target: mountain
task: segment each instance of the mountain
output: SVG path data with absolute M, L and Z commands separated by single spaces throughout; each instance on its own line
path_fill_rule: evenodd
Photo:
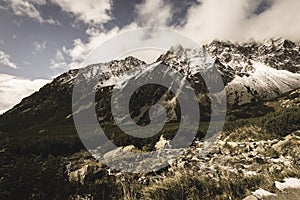
M 279 95 L 296 88 L 299 87 L 299 79 L 300 61 L 299 46 L 292 42 L 284 39 L 271 39 L 260 43 L 251 41 L 247 43 L 242 43 L 234 44 L 230 42 L 226 42 L 214 41 L 206 46 L 207 51 L 215 57 L 221 64 L 220 70 L 225 69 L 224 74 L 235 74 L 231 76 L 232 80 L 226 87 L 229 104 L 236 104 L 240 105 L 254 101 L 261 100 L 268 100 L 276 97 Z
M 252 193 L 248 199 L 258 199 L 254 196 L 267 190 L 280 197 L 285 195 L 286 191 L 279 191 L 273 186 L 284 188 L 283 178 L 292 177 L 292 181 L 300 177 L 299 159 L 300 137 L 299 127 L 300 108 L 299 60 L 300 50 L 299 45 L 285 39 L 273 39 L 260 42 L 249 41 L 242 43 L 234 43 L 227 41 L 213 41 L 198 49 L 186 49 L 179 45 L 171 48 L 150 65 L 133 57 L 88 66 L 80 70 L 72 70 L 59 76 L 0 117 L 0 154 L 1 164 L 0 199 L 185 199 L 199 199 L 199 196 L 208 199 L 241 199 Z M 76 131 L 73 120 L 80 114 L 96 110 L 98 120 L 106 135 L 118 148 L 108 152 L 104 156 L 118 161 L 117 156 L 125 150 L 136 153 L 147 152 L 164 147 L 172 139 L 178 130 L 182 107 L 176 97 L 180 93 L 184 95 L 190 91 L 190 87 L 181 82 L 188 81 L 195 91 L 201 114 L 201 120 L 196 139 L 184 152 L 163 168 L 154 172 L 135 174 L 117 171 L 96 160 L 86 151 Z M 114 93 L 122 94 L 121 89 L 127 86 L 132 87 L 149 73 L 154 72 L 150 77 L 154 80 L 174 70 L 181 75 L 165 81 L 178 88 L 175 93 L 160 85 L 150 84 L 136 89 L 129 102 L 130 113 L 122 119 L 126 122 L 129 118 L 143 127 L 149 123 L 151 118 L 149 108 L 158 102 L 166 108 L 168 121 L 159 134 L 149 138 L 137 138 L 126 135 L 114 122 L 115 119 L 111 112 L 111 98 Z M 202 75 L 210 75 L 209 79 L 213 85 L 220 85 L 214 71 L 221 73 L 227 98 L 227 117 L 218 142 L 210 149 L 204 157 L 200 154 L 205 143 L 200 139 L 205 135 L 209 123 L 212 101 L 217 99 L 223 91 L 222 87 L 211 88 L 206 84 Z M 75 83 L 82 83 L 79 91 L 85 98 L 74 101 L 76 110 L 72 111 L 72 95 Z M 147 163 L 150 167 L 161 163 L 161 159 L 154 159 L 150 163 L 134 162 L 142 169 Z M 85 101 L 91 98 L 96 102 Z
M 133 57 L 129 57 L 123 60 L 91 65 L 85 68 L 85 76 L 83 80 L 88 82 L 92 77 L 97 77 L 97 84 L 96 104 L 91 103 L 88 107 L 96 106 L 99 122 L 112 122 L 110 99 L 113 89 L 117 85 L 124 84 L 147 71 L 157 69 L 162 64 L 174 69 L 184 77 L 194 89 L 197 96 L 202 114 L 202 120 L 209 121 L 211 100 L 208 94 L 208 89 L 201 75 L 209 71 L 211 66 L 205 66 L 205 62 L 212 62 L 224 81 L 227 98 L 228 110 L 250 103 L 269 100 L 294 89 L 299 88 L 300 78 L 299 70 L 300 64 L 300 46 L 290 41 L 282 39 L 272 39 L 261 42 L 252 41 L 241 43 L 232 43 L 228 41 L 213 41 L 199 49 L 185 49 L 180 45 L 172 48 L 150 65 Z M 61 75 L 32 95 L 24 99 L 20 103 L 0 117 L 0 130 L 5 131 L 16 130 L 38 127 L 45 127 L 63 124 L 72 124 L 72 91 L 76 79 L 78 75 L 78 70 L 72 70 Z M 175 95 L 158 85 L 153 85 L 146 88 L 142 88 L 143 92 L 139 94 L 141 89 L 136 90 L 136 100 L 132 100 L 130 105 L 131 116 L 139 124 L 146 124 L 150 121 L 148 114 L 150 106 L 159 101 L 168 107 L 169 122 L 175 122 L 180 120 L 180 111 L 178 103 L 169 104 Z M 155 94 L 155 97 L 149 98 L 149 94 Z M 77 114 L 85 109 L 76 111 L 73 114 Z M 210 80 L 218 80 L 211 77 Z M 147 104 L 148 107 L 140 107 Z
M 1 116 L 0 126 L 5 130 L 12 130 L 24 129 L 37 126 L 41 127 L 45 127 L 53 125 L 58 125 L 67 123 L 72 124 L 72 118 L 69 117 L 72 112 L 72 93 L 76 78 L 78 74 L 78 70 L 71 70 L 63 74 L 54 79 L 52 82 L 43 87 L 37 92 L 28 97 L 23 99 L 22 102 Z M 128 69 L 137 68 L 145 64 L 144 62 L 132 57 L 131 57 L 118 61 L 114 61 L 107 63 L 90 65 L 87 68 L 89 75 L 93 76 L 102 77 L 99 80 L 99 87 L 108 89 L 113 83 L 113 81 L 122 78 Z M 22 123 L 18 122 L 22 121 Z

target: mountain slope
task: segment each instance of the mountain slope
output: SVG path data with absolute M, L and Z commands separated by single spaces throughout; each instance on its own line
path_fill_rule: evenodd
M 194 89 L 198 99 L 200 108 L 203 112 L 202 116 L 202 120 L 209 120 L 210 106 L 211 97 L 209 97 L 207 88 L 201 74 L 205 73 L 209 73 L 210 66 L 205 63 L 214 63 L 214 65 L 221 75 L 225 85 L 229 110 L 252 102 L 264 101 L 272 99 L 284 93 L 300 87 L 300 74 L 298 73 L 300 64 L 300 47 L 289 40 L 277 39 L 275 40 L 269 40 L 262 43 L 253 42 L 234 44 L 229 42 L 215 41 L 209 44 L 205 45 L 200 49 L 185 49 L 181 46 L 174 47 L 164 54 L 160 56 L 152 66 L 156 66 L 163 64 L 179 72 L 182 76 L 186 78 Z M 14 131 L 36 127 L 47 127 L 56 126 L 62 124 L 73 124 L 72 117 L 72 105 L 71 107 L 72 90 L 77 76 L 78 70 L 72 70 L 52 80 L 54 81 L 40 89 L 40 91 L 26 98 L 20 103 L 0 117 L 0 130 L 5 131 Z M 98 118 L 100 122 L 113 122 L 113 117 L 110 111 L 110 98 L 113 88 L 117 85 L 124 84 L 131 79 L 147 70 L 151 70 L 151 66 L 147 66 L 144 62 L 129 56 L 127 59 L 101 64 L 96 64 L 89 66 L 85 69 L 86 73 L 84 79 L 87 80 L 91 77 L 98 77 L 96 100 L 95 104 L 87 105 L 90 107 L 96 107 Z M 149 87 L 137 90 L 136 100 L 132 102 L 131 106 L 132 112 L 132 118 L 136 118 L 136 122 L 142 124 L 147 124 L 149 121 L 148 112 L 151 105 L 159 101 L 169 109 L 170 122 L 179 120 L 180 111 L 178 103 L 169 104 L 174 96 L 161 87 L 157 86 L 151 86 Z M 156 94 L 155 97 L 149 98 L 149 94 Z M 142 104 L 146 104 L 150 106 L 141 108 Z M 78 110 L 75 114 L 83 111 Z M 212 76 L 211 80 L 215 80 Z

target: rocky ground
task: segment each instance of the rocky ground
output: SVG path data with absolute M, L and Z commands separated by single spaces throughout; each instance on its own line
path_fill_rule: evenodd
M 232 176 L 241 177 L 260 177 L 265 179 L 264 183 L 256 186 L 257 191 L 248 191 L 249 196 L 245 199 L 280 199 L 284 198 L 289 199 L 298 194 L 298 190 L 293 190 L 286 188 L 282 191 L 278 189 L 278 181 L 283 181 L 284 178 L 290 177 L 299 178 L 300 172 L 300 131 L 297 131 L 292 134 L 280 139 L 258 140 L 250 135 L 244 142 L 238 139 L 234 140 L 234 133 L 228 136 L 224 132 L 218 142 L 211 148 L 207 155 L 203 156 L 202 151 L 203 142 L 197 141 L 193 146 L 186 150 L 184 154 L 178 158 L 168 167 L 156 173 L 138 174 L 131 174 L 114 171 L 103 165 L 93 160 L 86 152 L 84 156 L 78 154 L 80 157 L 69 159 L 69 163 L 67 167 L 70 181 L 76 181 L 82 184 L 88 180 L 100 178 L 106 176 L 114 176 L 125 186 L 124 190 L 128 190 L 133 184 L 138 185 L 143 188 L 159 183 L 167 178 L 172 178 L 184 175 L 193 176 L 203 175 L 221 181 Z M 261 131 L 259 127 L 251 126 L 242 128 L 236 132 L 237 135 L 241 131 L 254 132 Z M 131 179 L 137 182 L 130 185 L 126 185 L 126 181 Z M 132 148 L 126 148 L 132 151 Z M 290 190 L 286 193 L 286 189 Z M 270 195 L 277 194 L 277 196 Z M 270 192 L 269 196 L 267 191 Z

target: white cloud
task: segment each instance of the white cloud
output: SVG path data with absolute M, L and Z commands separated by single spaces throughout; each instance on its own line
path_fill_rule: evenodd
M 215 39 L 227 39 L 235 41 L 245 40 L 252 38 L 259 40 L 272 37 L 284 37 L 294 40 L 300 40 L 300 12 L 297 11 L 300 6 L 300 1 L 296 0 L 202 0 L 190 7 L 186 17 L 186 24 L 177 26 L 170 26 L 170 22 L 174 15 L 174 9 L 171 1 L 145 0 L 141 3 L 136 5 L 135 10 L 135 20 L 129 25 L 121 29 L 115 27 L 108 31 L 103 31 L 103 29 L 93 26 L 89 27 L 86 31 L 88 38 L 87 42 L 83 42 L 83 40 L 79 39 L 74 40 L 72 46 L 63 48 L 63 52 L 71 58 L 71 63 L 67 63 L 71 69 L 81 67 L 80 64 L 89 54 L 94 49 L 107 39 L 112 37 L 124 31 L 139 27 L 166 27 L 182 33 L 200 44 Z M 88 23 L 94 21 L 89 18 L 79 9 L 75 12 L 75 8 L 71 9 L 70 4 L 68 8 L 78 15 L 82 20 Z M 259 14 L 255 14 L 258 7 L 263 1 L 268 1 L 271 7 Z M 92 1 L 93 3 L 85 3 L 88 8 L 96 2 Z M 142 58 L 145 53 L 135 53 Z M 54 0 L 62 2 L 70 2 L 65 0 Z M 155 56 L 155 52 L 151 52 L 153 59 Z M 76 4 L 76 8 L 80 3 Z
M 39 0 L 30 1 L 26 0 L 6 0 L 6 2 L 7 2 L 14 13 L 15 15 L 22 16 L 26 16 L 35 20 L 39 22 L 39 23 L 58 24 L 56 21 L 50 18 L 51 19 L 46 19 L 42 18 L 41 14 L 35 6 L 34 4 L 42 5 L 46 3 L 45 1 Z
M 42 51 L 46 48 L 46 41 L 41 42 L 35 41 L 33 45 L 34 45 L 34 47 L 35 51 L 33 53 L 35 54 Z
M 79 68 L 83 60 L 88 56 L 91 51 L 97 47 L 103 42 L 108 39 L 122 32 L 126 31 L 143 26 L 148 26 L 146 27 L 155 26 L 164 26 L 166 27 L 168 23 L 172 16 L 171 6 L 158 0 L 146 0 L 139 4 L 135 7 L 135 11 L 136 21 L 135 21 L 121 29 L 117 27 L 115 27 L 109 31 L 105 31 L 101 28 L 90 27 L 85 31 L 88 37 L 88 41 L 85 43 L 80 39 L 76 39 L 74 40 L 71 48 L 63 48 L 64 53 L 67 54 L 71 58 L 72 62 L 68 64 L 70 68 Z M 149 62 L 149 59 L 143 59 L 146 52 L 142 53 L 135 52 L 134 55 Z M 147 52 L 150 53 L 152 58 L 156 58 L 160 51 L 154 51 L 152 50 Z M 162 10 L 164 12 L 158 12 L 158 10 Z M 142 37 L 141 40 L 142 43 Z
M 282 37 L 290 39 L 296 41 L 300 41 L 300 11 L 299 13 L 300 5 L 300 1 L 296 0 L 273 0 L 273 6 L 269 9 L 260 15 L 254 17 L 249 20 L 248 24 L 249 30 L 248 35 L 260 39 L 268 38 L 273 37 Z
M 58 50 L 57 51 L 55 57 L 55 58 L 50 61 L 50 69 L 66 68 L 67 68 L 68 65 L 67 64 L 64 57 L 62 52 Z
M 49 82 L 49 80 L 40 79 L 32 80 L 22 78 L 5 74 L 0 74 L 0 114 L 6 111 L 11 108 L 18 103 L 25 97 L 31 94 L 35 91 L 36 91 L 42 86 Z
M 283 37 L 294 40 L 300 40 L 300 14 L 299 10 L 300 6 L 300 1 L 296 0 L 268 0 L 272 6 L 258 15 L 254 13 L 263 0 L 202 0 L 201 4 L 191 7 L 187 16 L 187 24 L 183 27 L 177 29 L 199 42 L 215 39 L 227 39 L 237 41 L 245 40 L 251 38 L 258 40 L 261 40 L 274 37 Z
M 248 16 L 250 12 L 249 7 L 257 0 L 251 0 L 251 2 L 247 0 L 203 0 L 201 4 L 192 7 L 189 11 L 187 18 L 187 23 L 184 27 L 182 31 L 186 34 L 197 40 L 197 41 L 215 39 L 215 38 L 222 39 L 231 39 L 244 36 L 244 32 L 245 30 L 240 27 L 244 27 L 244 23 Z
M 1 64 L 8 67 L 12 68 L 17 69 L 17 64 L 11 61 L 10 59 L 10 55 L 2 51 L 0 51 L 0 64 Z
M 91 51 L 97 47 L 103 42 L 109 38 L 110 38 L 116 35 L 120 32 L 119 28 L 115 27 L 115 28 L 107 32 L 103 32 L 99 30 L 95 29 L 88 29 L 87 31 L 88 37 L 88 41 L 87 43 L 83 43 L 81 39 L 75 39 L 73 42 L 72 47 L 68 49 L 68 48 L 64 47 L 63 49 L 64 53 L 70 57 L 72 62 L 68 64 L 70 69 L 79 68 L 82 61 L 89 55 Z M 128 30 L 132 28 L 130 27 L 137 27 L 135 26 L 131 25 L 121 30 Z
M 135 9 L 136 15 L 136 20 L 138 24 L 138 25 L 146 27 L 155 27 L 153 26 L 159 27 L 166 26 L 171 19 L 172 17 L 172 11 L 171 4 L 166 3 L 165 1 L 157 0 L 144 0 L 141 4 L 137 4 Z
M 112 0 L 76 0 L 78 1 L 70 0 L 52 0 L 52 2 L 58 5 L 62 8 L 62 10 L 70 13 L 77 17 L 80 20 L 86 23 L 87 24 L 102 24 L 112 19 L 111 12 L 110 14 L 112 7 Z

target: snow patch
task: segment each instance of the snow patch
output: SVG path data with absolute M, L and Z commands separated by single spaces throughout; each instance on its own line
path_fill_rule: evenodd
M 300 179 L 292 178 L 285 178 L 283 183 L 276 181 L 275 182 L 275 187 L 280 190 L 284 190 L 288 188 L 299 189 L 300 189 Z
M 256 197 L 260 199 L 265 197 L 272 196 L 278 196 L 275 194 L 270 192 L 260 188 L 261 189 L 259 189 L 254 192 L 251 193 Z
M 239 105 L 246 103 L 251 103 L 251 101 L 254 96 L 258 96 L 263 99 L 267 100 L 275 97 L 286 92 L 290 91 L 299 87 L 300 85 L 300 74 L 294 73 L 284 70 L 278 70 L 268 66 L 262 63 L 251 60 L 252 65 L 255 70 L 254 72 L 249 73 L 249 76 L 236 76 L 226 87 L 228 95 L 228 102 L 233 104 L 236 100 L 236 97 L 239 97 L 241 99 L 238 99 Z

